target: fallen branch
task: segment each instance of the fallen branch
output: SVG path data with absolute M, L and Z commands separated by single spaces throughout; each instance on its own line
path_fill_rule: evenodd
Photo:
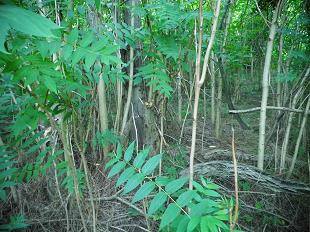
M 238 175 L 240 179 L 245 179 L 250 180 L 262 187 L 264 187 L 274 192 L 284 192 L 298 194 L 310 194 L 310 185 L 302 183 L 280 179 L 281 178 L 274 177 L 262 172 L 256 167 L 247 165 L 239 164 L 238 167 Z M 211 162 L 196 164 L 194 167 L 194 174 L 198 175 L 218 177 L 225 178 L 234 176 L 234 170 L 233 163 L 228 161 L 211 161 Z M 188 170 L 186 169 L 179 173 L 183 176 L 188 175 Z
M 286 107 L 269 106 L 267 106 L 267 109 L 272 110 L 277 110 L 293 112 L 298 113 L 304 113 L 304 110 L 288 108 Z M 246 113 L 250 113 L 258 111 L 262 110 L 261 109 L 261 107 L 255 107 L 253 108 L 241 110 L 229 110 L 229 113 L 232 114 Z M 309 111 L 306 113 L 310 115 L 310 111 Z
M 231 150 L 225 149 L 217 149 L 217 148 L 208 151 L 204 153 L 203 158 L 204 162 L 215 161 L 225 160 L 223 161 L 228 161 L 230 160 L 232 155 Z M 236 156 L 238 163 L 242 163 L 246 164 L 253 165 L 257 162 L 257 155 L 250 154 L 245 152 L 241 150 L 236 150 Z M 297 159 L 296 164 L 301 168 L 308 168 L 308 163 L 304 161 L 298 160 Z M 269 163 L 274 163 L 274 156 L 270 155 L 266 155 L 264 158 L 264 162 Z M 290 156 L 286 156 L 286 160 L 287 164 L 292 162 L 292 158 Z

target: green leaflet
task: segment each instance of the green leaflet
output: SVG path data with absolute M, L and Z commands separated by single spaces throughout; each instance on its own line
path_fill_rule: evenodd
M 229 210 L 227 209 L 224 209 L 217 211 L 214 216 L 216 218 L 222 221 L 229 221 Z
M 118 159 L 122 157 L 122 145 L 119 143 L 118 143 L 116 152 L 116 156 Z
M 200 176 L 201 183 L 202 183 L 204 187 L 208 189 L 215 190 L 219 189 L 219 186 L 211 181 L 212 180 L 206 179 L 202 176 Z
M 144 166 L 142 168 L 142 172 L 144 175 L 148 175 L 151 174 L 158 165 L 161 159 L 162 155 L 161 154 L 157 154 L 159 155 L 154 156 L 146 162 Z
M 193 187 L 199 191 L 197 192 L 204 193 L 205 189 L 204 190 L 203 186 L 198 183 L 194 181 L 193 182 Z
M 105 170 L 109 168 L 115 164 L 115 163 L 119 161 L 119 158 L 114 158 L 110 160 L 106 163 L 105 168 Z
M 73 52 L 71 63 L 71 65 L 75 65 L 77 63 L 82 59 L 84 58 L 87 52 L 84 48 L 78 48 L 77 50 Z
M 202 217 L 200 224 L 201 231 L 207 231 L 205 232 L 211 231 L 209 232 L 218 231 L 219 227 L 225 230 L 229 230 L 228 226 L 226 225 L 220 220 L 210 215 L 209 215 Z
M 181 207 L 187 206 L 191 201 L 194 197 L 196 193 L 196 191 L 192 190 L 188 190 L 184 192 L 178 197 L 178 198 L 176 202 L 177 202 L 177 204 Z
M 165 191 L 169 194 L 171 194 L 177 191 L 183 187 L 184 185 L 188 180 L 187 176 L 170 182 L 165 186 Z
M 132 201 L 132 203 L 135 203 L 143 199 L 147 196 L 153 191 L 156 186 L 154 182 L 151 181 L 149 182 L 144 183 L 136 193 L 133 198 Z
M 193 218 L 192 216 L 187 226 L 187 232 L 191 232 L 194 231 L 194 230 L 198 225 L 200 223 L 201 217 L 194 216 Z
M 216 202 L 207 198 L 200 202 L 192 206 L 191 207 L 190 215 L 193 216 L 201 216 L 207 213 L 212 213 L 217 211 L 221 208 L 220 207 L 219 203 Z
M 92 31 L 89 31 L 85 33 L 87 34 L 82 36 L 84 36 L 80 43 L 80 46 L 84 48 L 85 48 L 91 44 L 94 39 L 94 36 Z
M 189 218 L 187 216 L 183 216 L 182 219 L 178 222 L 177 231 L 175 232 L 185 232 L 187 230 L 187 226 L 189 222 Z
M 74 30 L 73 28 L 67 37 L 67 42 L 70 44 L 75 44 L 73 43 L 77 42 L 78 38 L 78 33 L 79 35 L 78 28 L 74 28 Z
M 124 183 L 135 174 L 135 169 L 131 167 L 130 167 L 126 169 L 125 169 L 123 173 L 120 176 L 116 184 L 116 187 L 118 187 Z
M 7 53 L 8 53 L 5 48 L 4 45 L 8 32 L 8 31 L 10 28 L 9 24 L 7 23 L 5 23 L 3 22 L 0 27 L 0 52 Z
M 91 67 L 95 62 L 98 56 L 97 54 L 88 53 L 85 57 L 85 64 L 84 64 L 86 71 L 88 71 L 89 72 Z
M 110 171 L 108 175 L 108 178 L 110 178 L 114 176 L 120 172 L 121 170 L 125 168 L 126 164 L 125 162 L 121 161 L 119 162 L 113 166 L 113 167 Z
M 156 177 L 155 181 L 157 185 L 162 186 L 160 187 L 167 185 L 172 179 L 168 177 L 164 176 L 160 176 Z
M 137 173 L 139 174 L 136 174 L 129 179 L 124 188 L 124 194 L 128 193 L 134 189 L 140 184 L 141 184 L 145 177 L 142 173 Z
M 174 203 L 173 203 L 169 205 L 165 211 L 162 217 L 160 225 L 160 229 L 162 229 L 166 226 L 170 224 L 180 213 L 181 212 L 181 208 L 179 207 Z
M 133 152 L 135 148 L 135 142 L 132 142 L 128 147 L 126 151 L 125 150 L 124 159 L 127 163 L 128 162 L 131 160 L 133 153 Z
M 134 158 L 133 166 L 138 169 L 141 168 L 141 167 L 143 164 L 148 154 L 149 154 L 150 148 L 145 148 L 147 149 L 144 149 L 138 153 L 135 159 Z
M 215 191 L 213 190 L 205 190 L 205 195 L 212 197 L 220 197 L 221 195 Z
M 5 53 L 7 52 L 3 46 L 7 33 L 10 28 L 26 34 L 31 36 L 48 37 L 56 37 L 52 31 L 61 28 L 48 19 L 43 17 L 28 10 L 11 5 L 0 5 L 0 43 L 1 43 L 0 47 L 0 51 Z
M 54 79 L 48 76 L 44 76 L 44 83 L 47 88 L 51 91 L 55 93 L 57 93 L 57 87 L 56 82 L 53 80 Z
M 151 202 L 148 210 L 148 215 L 153 215 L 166 201 L 168 197 L 164 192 L 160 192 L 156 194 L 156 195 Z

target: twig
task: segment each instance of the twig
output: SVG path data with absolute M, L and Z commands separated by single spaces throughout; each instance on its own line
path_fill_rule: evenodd
M 96 198 L 92 199 L 95 201 L 106 201 L 117 200 L 123 203 L 139 212 L 141 215 L 145 215 L 145 213 L 141 209 L 127 201 L 122 198 L 118 196 L 121 191 L 122 193 L 122 190 L 119 191 L 113 195 L 108 197 L 104 197 Z M 89 200 L 91 199 L 86 199 Z
M 140 214 L 144 215 L 146 214 L 142 211 L 144 210 L 142 210 L 136 206 L 127 201 L 122 198 L 117 196 L 116 199 L 121 202 L 134 209 L 138 211 Z

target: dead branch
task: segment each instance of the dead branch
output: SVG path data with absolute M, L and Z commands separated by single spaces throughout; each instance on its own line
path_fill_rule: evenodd
M 259 185 L 268 189 L 275 192 L 283 192 L 297 194 L 310 194 L 310 185 L 305 184 L 303 183 L 285 180 L 269 175 L 266 173 L 262 172 L 257 168 L 253 166 L 247 165 L 242 165 L 238 164 L 238 175 L 240 179 L 245 179 L 250 180 L 255 182 Z M 194 165 L 194 174 L 197 175 L 209 176 L 226 178 L 229 177 L 233 177 L 234 173 L 233 168 L 233 163 L 228 161 L 209 161 L 211 162 L 202 163 Z M 188 175 L 188 168 L 179 173 L 183 176 Z
M 304 113 L 304 110 L 288 108 L 286 107 L 269 106 L 267 106 L 267 109 L 272 110 L 276 110 L 287 111 L 297 113 Z M 253 108 L 241 110 L 229 110 L 229 113 L 232 114 L 246 113 L 250 113 L 258 111 L 262 110 L 261 109 L 261 107 L 255 107 Z M 307 114 L 310 115 L 310 111 L 308 111 Z

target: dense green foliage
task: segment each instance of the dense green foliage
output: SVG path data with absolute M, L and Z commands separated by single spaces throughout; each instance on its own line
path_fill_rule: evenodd
M 160 229 L 166 231 L 172 230 L 180 232 L 183 231 L 216 231 L 218 227 L 225 231 L 229 231 L 229 227 L 224 223 L 229 220 L 228 216 L 229 208 L 232 208 L 227 200 L 221 199 L 221 195 L 215 191 L 220 187 L 209 180 L 207 180 L 201 177 L 201 181 L 202 185 L 197 182 L 193 182 L 195 190 L 187 190 L 184 185 L 188 182 L 188 177 L 182 177 L 178 179 L 170 178 L 166 176 L 158 176 L 154 179 L 151 175 L 159 164 L 162 155 L 158 154 L 147 160 L 149 149 L 145 149 L 141 151 L 134 158 L 134 153 L 135 143 L 131 143 L 123 155 L 121 145 L 118 145 L 116 152 L 110 161 L 106 164 L 106 168 L 111 168 L 108 175 L 109 178 L 121 173 L 116 183 L 116 188 L 124 184 L 124 189 L 123 193 L 127 194 L 140 186 L 136 191 L 132 199 L 132 204 L 140 201 L 149 196 L 156 188 L 159 191 L 151 200 L 148 207 L 147 214 L 155 219 L 160 217 Z
M 98 170 L 107 173 L 106 181 L 132 199 L 130 205 L 143 208 L 138 215 L 157 223 L 155 227 L 163 231 L 234 231 L 232 217 L 240 213 L 232 211 L 235 207 L 233 194 L 224 195 L 219 186 L 210 179 L 201 176 L 199 180 L 193 182 L 194 189 L 188 189 L 188 178 L 179 176 L 178 172 L 187 167 L 187 158 L 172 154 L 172 165 L 166 163 L 165 145 L 170 142 L 180 149 L 182 137 L 178 137 L 191 113 L 197 56 L 199 27 L 199 1 L 149 0 L 135 1 L 134 7 L 125 1 L 32 1 L 15 4 L 8 2 L 0 3 L 0 204 L 15 206 L 2 213 L 5 217 L 0 226 L 0 231 L 9 231 L 28 227 L 27 216 L 20 207 L 21 203 L 16 188 L 42 181 L 51 182 L 56 186 L 55 195 L 60 194 L 61 208 L 66 194 L 71 209 L 73 201 L 83 206 L 94 203 L 95 182 L 90 181 Z M 203 94 L 207 96 L 212 85 L 219 91 L 212 96 L 217 104 L 219 117 L 227 113 L 227 107 L 220 102 L 235 104 L 241 108 L 248 106 L 250 101 L 259 102 L 262 72 L 272 13 L 275 7 L 267 1 L 228 1 L 223 0 L 212 57 L 215 66 L 213 71 L 210 63 Z M 271 97 L 269 103 L 277 106 L 305 110 L 309 95 L 309 79 L 305 74 L 309 64 L 310 19 L 307 1 L 291 1 L 287 0 L 278 19 L 270 72 Z M 302 128 L 302 117 L 279 116 L 281 113 L 267 113 L 277 123 L 278 135 L 271 134 L 269 140 L 285 148 L 285 132 L 288 131 L 288 140 L 292 143 L 287 152 L 292 158 L 295 144 L 300 162 L 307 162 L 309 135 L 301 132 L 309 130 L 309 123 Z M 201 43 L 203 56 L 210 39 L 210 30 L 214 13 L 215 1 L 208 1 L 202 6 L 203 28 Z M 119 128 L 126 102 L 128 98 L 130 102 L 127 126 L 124 134 Z M 100 122 L 102 107 L 106 110 L 108 129 L 102 132 Z M 105 84 L 105 106 L 99 105 L 100 79 Z M 275 153 L 274 163 L 269 168 L 278 173 L 279 160 L 277 147 L 270 151 Z M 123 151 L 122 145 L 142 137 L 145 144 L 132 143 Z M 76 206 L 85 230 L 83 214 L 87 207 Z M 209 111 L 209 103 L 204 99 L 204 122 Z M 257 118 L 244 119 L 256 130 Z M 303 180 L 307 178 L 303 169 L 293 177 Z M 295 141 L 299 133 L 303 135 L 301 146 Z M 133 84 L 133 96 L 129 96 L 130 80 Z M 287 129 L 285 125 L 293 122 L 298 126 Z M 164 131 L 172 130 L 172 136 L 168 137 Z M 134 57 L 130 59 L 130 49 L 134 50 Z M 284 158 L 284 171 L 289 170 Z M 178 113 L 183 121 L 176 122 Z M 180 113 L 175 109 L 180 101 Z M 210 84 L 212 73 L 216 79 Z M 224 125 L 219 118 L 219 129 Z M 176 159 L 181 159 L 181 165 L 177 165 Z M 181 153 L 188 153 L 182 146 Z M 134 73 L 130 77 L 131 66 Z

